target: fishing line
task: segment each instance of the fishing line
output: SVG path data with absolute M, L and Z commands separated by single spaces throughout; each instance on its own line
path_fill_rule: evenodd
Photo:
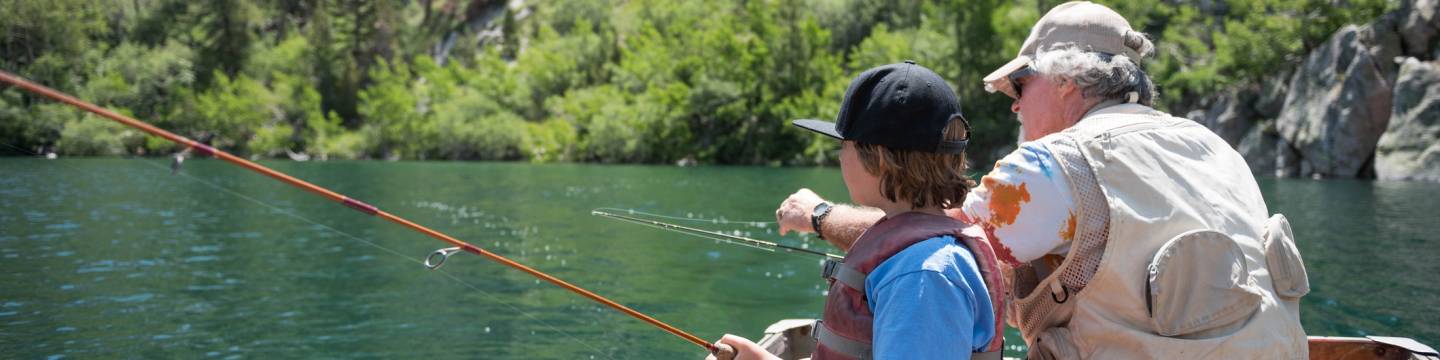
M 759 228 L 765 228 L 771 224 L 778 224 L 774 221 L 746 221 L 728 220 L 721 218 L 687 217 L 672 216 L 645 212 L 640 210 L 619 208 L 596 208 L 595 210 L 619 212 L 624 212 L 629 214 L 640 215 L 652 218 L 701 223 L 724 224 L 742 224 Z
M 693 233 L 689 232 L 678 231 L 679 233 L 716 241 L 760 250 L 770 252 L 776 252 L 775 249 L 760 246 L 748 243 L 738 242 L 713 234 L 697 232 Z M 614 218 L 614 219 L 630 223 L 657 229 L 671 231 L 675 231 L 671 228 L 646 221 L 640 221 L 622 218 Z M 591 214 L 604 216 L 609 214 L 600 211 L 596 211 Z
M 717 241 L 737 245 L 773 252 L 787 253 L 796 256 L 802 256 L 799 254 L 813 255 L 832 260 L 840 260 L 844 257 L 806 248 L 792 246 L 714 231 L 700 229 L 674 224 L 613 213 L 601 209 L 591 210 L 591 214 L 630 223 L 649 227 Z
M 305 217 L 285 209 L 264 202 L 249 196 L 197 177 L 184 172 L 178 172 L 174 175 L 179 175 L 193 181 L 264 207 L 279 213 L 311 224 L 341 235 L 398 257 L 407 261 L 423 265 L 425 262 L 398 251 L 330 226 Z M 494 295 L 470 283 L 447 271 L 435 269 L 435 271 L 497 303 L 542 325 L 610 359 L 615 359 L 604 351 L 566 331 L 561 330 L 536 316 L 500 299 Z M 163 165 L 157 164 L 140 158 L 133 159 L 144 164 L 164 170 L 169 170 Z M 0 143 L 11 148 L 37 155 L 33 152 L 4 142 Z M 60 162 L 60 165 L 83 173 L 84 170 Z

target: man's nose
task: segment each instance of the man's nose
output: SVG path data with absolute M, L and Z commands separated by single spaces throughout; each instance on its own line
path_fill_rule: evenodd
M 1018 114 L 1020 111 L 1019 104 L 1019 100 L 1017 99 L 1013 101 L 1012 102 L 1012 106 L 1011 104 L 1010 110 L 1014 113 Z

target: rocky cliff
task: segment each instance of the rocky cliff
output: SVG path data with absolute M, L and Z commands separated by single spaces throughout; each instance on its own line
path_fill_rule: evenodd
M 1378 143 L 1375 158 L 1375 168 L 1378 178 L 1385 179 L 1440 181 L 1440 63 L 1433 61 L 1421 61 L 1415 58 L 1407 58 L 1400 67 L 1394 90 L 1392 113 L 1386 130 Z
M 1245 84 L 1211 97 L 1206 108 L 1188 112 L 1186 116 L 1204 124 L 1238 148 L 1258 174 L 1323 178 L 1372 178 L 1440 181 L 1440 85 L 1440 45 L 1440 17 L 1436 17 L 1440 0 L 1404 0 L 1398 8 L 1367 24 L 1343 27 L 1313 51 L 1292 72 L 1271 77 L 1259 84 Z

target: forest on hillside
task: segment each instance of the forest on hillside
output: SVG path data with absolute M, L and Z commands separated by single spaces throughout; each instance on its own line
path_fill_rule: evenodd
M 1060 0 L 563 0 L 423 0 L 401 1 L 323 0 L 0 0 L 0 68 L 231 152 L 257 158 L 510 160 L 540 162 L 670 163 L 684 159 L 710 164 L 833 164 L 837 144 L 789 125 L 793 118 L 833 118 L 849 79 L 868 67 L 912 59 L 939 72 L 960 93 L 966 117 L 976 126 L 972 158 L 984 165 L 1015 146 L 1017 125 L 1005 96 L 985 93 L 979 79 L 1013 56 L 1037 18 Z M 1387 0 L 1281 0 L 1105 1 L 1155 40 L 1159 54 L 1144 65 L 1160 87 L 1160 108 L 1178 113 L 1200 106 L 1196 100 L 1240 82 L 1253 82 L 1290 67 L 1342 25 L 1366 22 L 1395 5 Z M 174 145 L 8 86 L 0 89 L 0 155 L 164 155 L 178 150 Z

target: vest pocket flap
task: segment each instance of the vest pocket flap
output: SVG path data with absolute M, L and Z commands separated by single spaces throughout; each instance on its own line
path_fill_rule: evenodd
M 1079 351 L 1073 341 L 1071 333 L 1066 327 L 1052 327 L 1043 331 L 1029 349 L 1027 353 L 1027 360 L 1063 360 L 1080 359 Z
M 1243 253 L 1238 244 L 1227 235 L 1209 230 L 1196 230 L 1177 236 L 1161 247 L 1148 267 L 1147 297 L 1151 321 L 1157 333 L 1164 336 L 1204 337 L 1223 335 L 1225 331 L 1236 328 L 1258 310 L 1261 300 L 1260 292 L 1256 289 Z
M 1276 293 L 1280 296 L 1287 299 L 1297 299 L 1307 294 L 1310 290 L 1307 271 L 1294 240 L 1293 232 L 1287 218 L 1281 214 L 1276 214 L 1267 221 L 1264 235 L 1266 259 Z

